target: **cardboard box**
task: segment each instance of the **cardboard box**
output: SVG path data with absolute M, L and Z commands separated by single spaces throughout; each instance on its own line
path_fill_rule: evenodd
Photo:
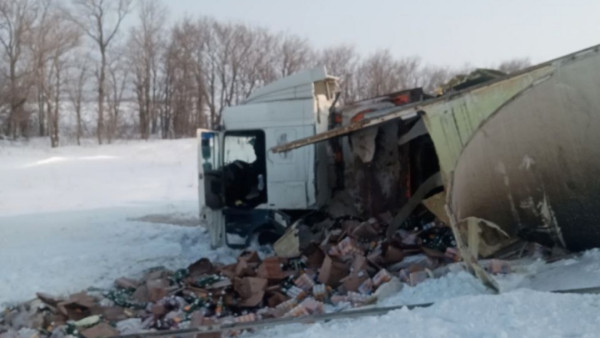
M 341 279 L 348 275 L 349 270 L 345 263 L 341 262 L 342 261 L 333 260 L 330 256 L 326 256 L 319 272 L 319 276 L 318 278 L 319 282 L 330 286 L 335 287 L 339 286 Z
M 234 280 L 234 287 L 235 291 L 239 294 L 242 299 L 252 298 L 255 294 L 262 292 L 266 289 L 268 283 L 267 279 L 256 277 L 245 277 L 243 278 L 238 278 Z
M 341 281 L 346 291 L 358 291 L 359 288 L 362 283 L 369 279 L 369 277 L 366 271 L 355 271 L 348 275 L 349 276 L 343 278 Z
M 270 280 L 277 281 L 284 279 L 286 276 L 281 267 L 281 260 L 277 257 L 270 257 L 263 260 L 263 261 L 258 268 L 257 272 L 257 276 L 263 278 Z
M 81 332 L 81 335 L 87 338 L 95 338 L 106 337 L 117 336 L 121 333 L 115 329 L 107 323 L 100 323 L 90 328 L 86 329 Z
M 151 302 L 156 302 L 160 300 L 165 297 L 168 293 L 169 282 L 165 279 L 160 279 L 148 280 L 147 279 L 146 284 L 148 299 Z
M 195 278 L 199 277 L 203 275 L 211 274 L 214 272 L 214 268 L 211 262 L 211 261 L 206 258 L 201 258 L 201 259 L 188 266 L 189 276 L 193 278 Z

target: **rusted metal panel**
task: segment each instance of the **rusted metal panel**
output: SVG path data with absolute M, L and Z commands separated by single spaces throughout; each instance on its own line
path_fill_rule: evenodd
M 491 114 L 538 82 L 548 79 L 554 68 L 550 66 L 545 66 L 524 74 L 519 75 L 475 89 L 459 95 L 453 95 L 446 99 L 424 106 L 420 110 L 424 112 L 423 118 L 430 135 L 435 145 L 441 170 L 446 181 L 454 168 L 463 148 L 471 138 L 473 134 Z
M 491 113 L 469 139 L 456 159 L 450 201 L 457 218 L 477 217 L 496 223 L 511 236 L 517 236 L 551 245 L 560 245 L 572 250 L 582 250 L 600 245 L 600 180 L 600 124 L 600 71 L 600 54 L 593 52 L 553 64 L 553 74 L 545 81 L 533 83 L 527 91 L 516 96 Z M 439 155 L 448 150 L 438 137 L 436 145 Z M 446 168 L 451 167 L 447 161 Z

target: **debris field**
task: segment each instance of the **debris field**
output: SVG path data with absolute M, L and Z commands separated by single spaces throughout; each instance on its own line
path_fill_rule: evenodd
M 149 270 L 141 279 L 118 278 L 110 290 L 91 289 L 62 298 L 39 292 L 35 300 L 4 310 L 0 320 L 0 337 L 103 337 L 142 332 L 187 328 L 220 323 L 249 322 L 270 318 L 295 317 L 319 314 L 372 304 L 400 290 L 404 284 L 413 286 L 429 278 L 436 278 L 449 272 L 464 269 L 449 227 L 435 221 L 410 230 L 400 228 L 392 240 L 385 237 L 387 227 L 383 217 L 364 221 L 350 217 L 333 220 L 328 219 L 312 226 L 300 226 L 298 245 L 300 254 L 292 257 L 278 249 L 278 242 L 274 246 L 276 254 L 262 259 L 256 251 L 244 251 L 238 256 L 236 264 L 225 265 L 202 258 L 184 269 L 172 271 L 162 267 Z M 486 265 L 490 273 L 508 273 L 511 269 L 505 261 L 491 260 Z

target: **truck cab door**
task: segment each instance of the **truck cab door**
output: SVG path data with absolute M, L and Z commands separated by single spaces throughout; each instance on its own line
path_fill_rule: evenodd
M 198 196 L 200 211 L 200 221 L 205 224 L 209 232 L 211 240 L 211 246 L 215 248 L 223 245 L 225 238 L 225 222 L 223 212 L 222 212 L 224 197 L 221 166 L 222 166 L 221 142 L 221 138 L 218 132 L 202 129 L 197 130 L 198 146 Z

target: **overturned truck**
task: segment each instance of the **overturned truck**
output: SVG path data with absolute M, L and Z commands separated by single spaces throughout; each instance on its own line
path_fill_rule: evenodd
M 398 207 L 389 231 L 395 229 L 412 216 L 419 204 L 425 204 L 430 211 L 453 227 L 454 232 L 474 256 L 490 257 L 522 240 L 579 251 L 600 245 L 600 227 L 598 223 L 600 204 L 600 184 L 596 179 L 600 171 L 600 94 L 600 46 L 595 46 L 509 75 L 430 98 L 362 110 L 342 109 L 353 114 L 350 120 L 325 132 L 271 148 L 274 153 L 286 153 L 305 146 L 327 141 L 332 149 L 344 148 L 341 136 L 347 136 L 353 153 L 365 164 L 354 174 L 366 187 L 360 196 L 371 199 L 371 213 L 378 207 L 388 208 L 390 203 Z

